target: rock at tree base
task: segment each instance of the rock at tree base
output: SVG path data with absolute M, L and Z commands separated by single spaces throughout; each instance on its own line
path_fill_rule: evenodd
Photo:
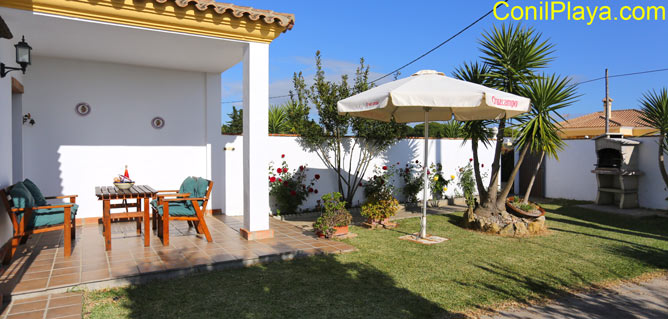
M 498 235 L 520 237 L 540 234 L 547 230 L 546 221 L 544 216 L 536 218 L 522 218 L 509 214 L 503 210 L 499 215 L 491 216 L 478 216 L 469 210 L 464 214 L 463 227 Z

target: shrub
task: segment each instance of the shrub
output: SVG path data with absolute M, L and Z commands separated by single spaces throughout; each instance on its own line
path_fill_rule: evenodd
M 405 168 L 398 168 L 397 171 L 404 182 L 404 185 L 402 189 L 402 193 L 405 197 L 407 203 L 417 203 L 417 196 L 422 188 L 424 183 L 423 178 L 423 172 L 422 165 L 416 160 L 415 162 L 411 161 L 411 162 L 406 163 Z
M 430 189 L 432 199 L 436 200 L 444 198 L 445 191 L 447 191 L 447 187 L 450 183 L 455 178 L 453 174 L 449 179 L 443 176 L 442 168 L 442 164 L 438 163 L 434 164 L 432 163 L 428 172 L 431 175 L 429 179 Z
M 393 164 L 388 167 L 387 165 L 380 167 L 376 166 L 374 169 L 374 175 L 368 182 L 364 184 L 364 190 L 366 198 L 370 201 L 376 199 L 382 199 L 392 197 L 394 190 L 393 181 L 394 173 L 396 169 L 396 165 Z
M 324 195 L 322 198 L 322 205 L 323 209 L 320 217 L 315 222 L 313 225 L 315 231 L 323 234 L 327 238 L 331 238 L 335 231 L 334 227 L 348 226 L 352 220 L 352 216 L 345 208 L 346 202 L 340 200 L 342 196 L 338 191 Z
M 399 203 L 394 197 L 390 196 L 385 198 L 374 198 L 365 204 L 361 208 L 361 215 L 366 218 L 375 221 L 381 221 L 385 219 L 395 215 L 399 208 Z
M 475 180 L 473 174 L 473 168 L 470 160 L 467 165 L 459 168 L 458 173 L 458 185 L 461 189 L 463 193 L 466 200 L 467 206 L 470 208 L 474 208 L 476 204 L 475 191 L 476 185 Z
M 306 182 L 308 169 L 305 164 L 296 169 L 290 171 L 285 159 L 280 166 L 275 169 L 272 161 L 269 166 L 269 194 L 275 198 L 277 209 L 277 215 L 283 214 L 283 215 L 299 213 L 299 206 L 307 199 L 309 195 L 313 193 L 317 194 L 318 190 L 314 188 L 316 181 L 320 178 L 317 174 L 312 177 L 309 182 Z M 285 158 L 284 154 L 280 157 Z

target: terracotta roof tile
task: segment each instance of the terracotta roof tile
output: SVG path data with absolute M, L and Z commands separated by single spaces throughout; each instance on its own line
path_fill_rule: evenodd
M 220 3 L 213 0 L 153 0 L 159 3 L 164 3 L 168 1 L 172 1 L 180 7 L 185 7 L 192 4 L 201 11 L 205 11 L 211 7 L 217 14 L 229 13 L 238 18 L 246 17 L 252 21 L 256 21 L 261 19 L 264 23 L 271 24 L 275 23 L 287 30 L 291 30 L 294 25 L 295 18 L 293 14 L 279 13 L 273 11 L 257 9 L 251 7 L 239 6 L 228 3 Z
M 624 110 L 613 110 L 610 119 L 610 127 L 648 127 L 641 119 L 641 114 L 639 110 L 633 109 L 626 109 Z M 596 128 L 605 126 L 605 115 L 603 111 L 601 111 L 560 122 L 563 128 Z
M 12 39 L 13 37 L 13 36 L 8 27 L 2 18 L 1 16 L 0 18 L 0 38 Z

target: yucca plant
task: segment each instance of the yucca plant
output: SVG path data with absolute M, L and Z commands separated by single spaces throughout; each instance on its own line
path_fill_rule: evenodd
M 286 107 L 283 105 L 273 105 L 269 107 L 268 120 L 269 129 L 269 133 L 276 134 L 283 134 L 288 133 L 288 117 Z
M 668 189 L 668 174 L 665 167 L 665 156 L 668 152 L 668 88 L 664 88 L 659 91 L 652 90 L 645 93 L 640 101 L 641 107 L 641 121 L 648 126 L 657 129 L 659 134 L 658 161 L 660 172 L 666 186 Z
M 547 41 L 542 39 L 542 35 L 533 28 L 524 28 L 519 25 L 514 26 L 510 24 L 492 30 L 483 34 L 483 38 L 480 42 L 482 55 L 481 60 L 490 68 L 487 75 L 490 86 L 517 95 L 522 87 L 537 77 L 535 72 L 546 67 L 553 60 L 552 55 L 554 46 Z M 498 185 L 500 170 L 500 160 L 506 123 L 506 118 L 498 120 L 498 132 L 495 148 L 495 155 L 492 165 L 491 176 L 488 188 L 487 198 L 480 201 L 483 209 L 492 213 L 505 209 L 505 198 L 514 183 L 511 178 L 502 191 L 503 196 L 498 196 Z
M 527 204 L 537 174 L 544 159 L 545 155 L 558 159 L 558 152 L 564 148 L 565 144 L 558 134 L 560 127 L 559 120 L 566 120 L 558 111 L 575 102 L 577 98 L 575 85 L 567 78 L 552 75 L 537 77 L 521 89 L 521 94 L 531 99 L 532 104 L 529 112 L 519 117 L 519 135 L 517 141 L 518 147 L 523 149 L 521 156 L 525 156 L 527 151 L 536 154 L 540 154 L 539 160 L 534 169 L 522 203 Z

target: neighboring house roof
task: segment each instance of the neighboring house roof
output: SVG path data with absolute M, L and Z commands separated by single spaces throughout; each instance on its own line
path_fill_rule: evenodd
M 12 39 L 13 37 L 13 36 L 8 27 L 2 18 L 1 16 L 0 18 L 0 38 Z
M 239 6 L 228 3 L 219 3 L 214 0 L 153 0 L 156 2 L 161 4 L 168 1 L 172 1 L 180 7 L 185 7 L 192 3 L 201 11 L 205 11 L 209 8 L 213 8 L 216 13 L 221 14 L 228 12 L 237 18 L 241 18 L 245 16 L 251 20 L 256 21 L 260 19 L 264 22 L 268 24 L 276 23 L 287 30 L 291 30 L 294 25 L 295 18 L 293 14 L 279 13 L 269 10 L 256 9 L 251 7 Z
M 610 119 L 609 127 L 648 127 L 641 119 L 641 111 L 634 109 L 627 109 L 623 110 L 613 110 Z M 574 128 L 601 128 L 605 127 L 605 113 L 601 111 L 560 122 L 563 128 L 563 129 Z

